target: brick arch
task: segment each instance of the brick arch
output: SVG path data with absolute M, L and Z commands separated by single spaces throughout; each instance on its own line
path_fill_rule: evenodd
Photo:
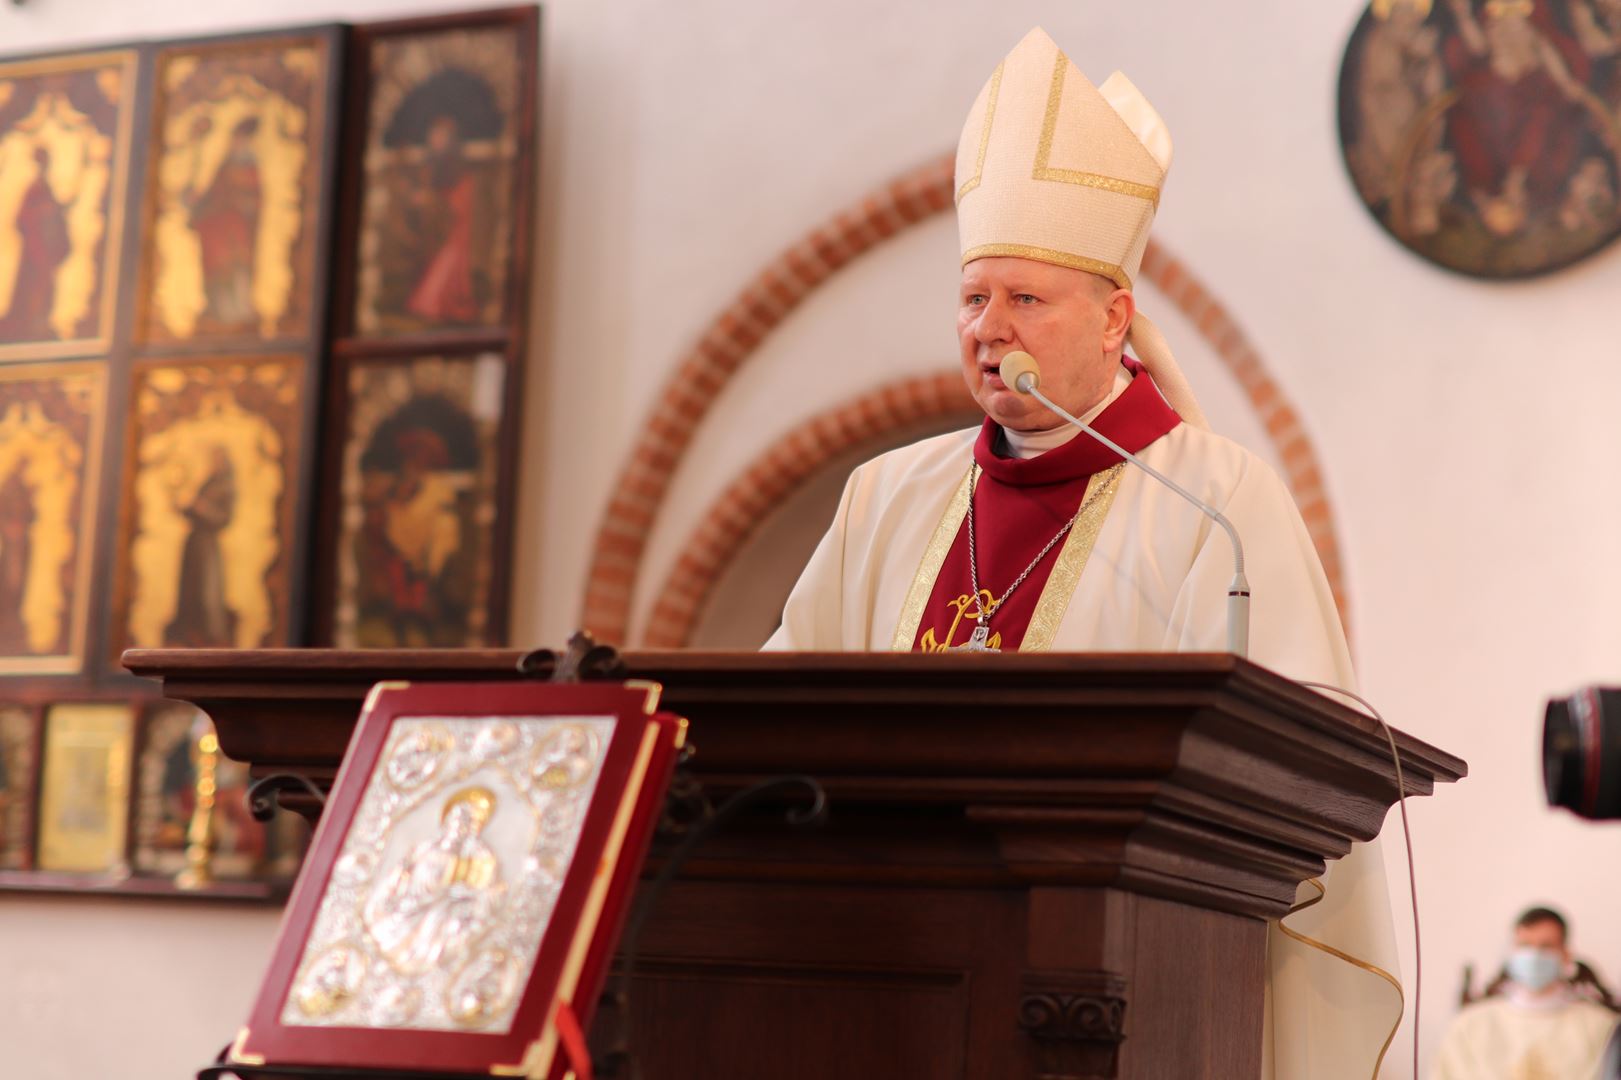
M 670 571 L 638 645 L 651 648 L 677 648 L 687 645 L 716 583 L 768 513 L 836 457 L 899 428 L 961 416 L 966 427 L 980 414 L 958 371 L 944 373 L 913 377 L 895 382 L 818 415 L 780 439 L 745 469 L 709 507 Z
M 598 532 L 588 573 L 581 621 L 602 640 L 626 641 L 632 598 L 648 539 L 675 471 L 718 394 L 773 329 L 816 288 L 854 258 L 898 232 L 952 207 L 954 156 L 948 155 L 891 183 L 823 223 L 765 267 L 706 330 L 661 389 L 657 407 L 618 478 Z M 1139 276 L 1153 283 L 1197 328 L 1241 386 L 1278 451 L 1285 477 L 1316 545 L 1343 619 L 1349 621 L 1336 529 L 1317 457 L 1298 415 L 1230 314 L 1180 261 L 1151 240 Z M 700 527 L 679 556 L 719 567 Z

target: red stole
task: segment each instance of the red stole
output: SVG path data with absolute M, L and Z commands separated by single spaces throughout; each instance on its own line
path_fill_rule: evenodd
M 1028 460 L 998 456 L 995 448 L 1000 439 L 1000 427 L 987 416 L 973 451 L 982 474 L 972 497 L 980 591 L 998 599 L 1044 547 L 1077 512 L 1092 476 L 1124 460 L 1088 435 L 1079 432 L 1068 443 Z M 970 581 L 966 516 L 936 578 L 913 645 L 914 650 L 962 645 L 970 638 L 978 611 Z M 1123 361 L 1134 377 L 1130 385 L 1092 423 L 1092 427 L 1135 454 L 1181 423 L 1136 360 Z M 1064 540 L 1056 543 L 990 618 L 991 645 L 1014 652 L 1023 640 Z

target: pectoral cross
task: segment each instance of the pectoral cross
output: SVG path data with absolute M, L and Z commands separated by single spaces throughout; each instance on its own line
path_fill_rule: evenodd
M 998 653 L 1003 650 L 991 647 L 988 643 L 990 632 L 987 613 L 981 615 L 967 642 L 961 645 L 951 647 L 949 651 L 963 651 L 994 652 Z

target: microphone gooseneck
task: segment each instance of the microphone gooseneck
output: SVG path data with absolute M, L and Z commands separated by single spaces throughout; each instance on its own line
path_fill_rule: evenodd
M 1221 527 L 1226 533 L 1233 547 L 1235 572 L 1228 591 L 1228 650 L 1239 657 L 1248 656 L 1250 588 L 1244 571 L 1243 549 L 1237 531 L 1224 515 L 1117 443 L 1074 416 L 1040 392 L 1040 369 L 1034 358 L 1026 352 L 1016 351 L 1006 355 L 1001 361 L 999 375 L 1003 382 L 1016 392 L 1033 396 L 1051 411 L 1090 436 L 1185 499 Z

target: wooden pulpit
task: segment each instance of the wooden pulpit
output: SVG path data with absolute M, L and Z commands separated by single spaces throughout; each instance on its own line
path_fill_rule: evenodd
M 1370 718 L 1231 655 L 626 653 L 629 674 L 665 684 L 664 707 L 690 718 L 694 774 L 716 797 L 777 774 L 808 774 L 826 789 L 830 818 L 819 829 L 791 830 L 780 812 L 745 815 L 706 842 L 658 904 L 647 925 L 630 999 L 632 1048 L 647 1080 L 810 1080 L 814 1079 L 1244 1080 L 1260 1075 L 1266 920 L 1286 913 L 1301 882 L 1379 831 L 1397 790 L 1385 736 Z M 289 771 L 329 784 L 368 689 L 378 680 L 516 679 L 517 651 L 200 651 L 134 650 L 124 655 L 131 671 L 162 680 L 166 695 L 197 704 L 215 720 L 223 750 L 260 776 Z M 1462 760 L 1397 733 L 1407 793 L 1420 796 L 1466 773 Z

